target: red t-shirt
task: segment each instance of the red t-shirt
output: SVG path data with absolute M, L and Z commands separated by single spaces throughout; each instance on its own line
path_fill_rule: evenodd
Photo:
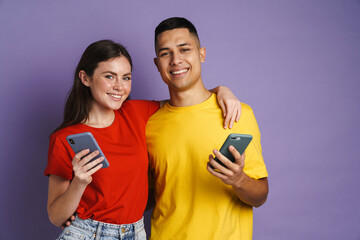
M 66 140 L 67 135 L 85 132 L 91 132 L 95 138 L 110 164 L 108 168 L 101 169 L 92 175 L 93 179 L 86 189 L 81 199 L 76 212 L 80 218 L 85 219 L 90 218 L 99 221 L 116 224 L 123 224 L 136 222 L 142 218 L 146 205 L 148 193 L 148 157 L 146 144 L 145 129 L 148 118 L 159 109 L 159 102 L 138 100 L 127 100 L 118 111 L 115 111 L 115 119 L 111 126 L 104 128 L 94 128 L 83 124 L 79 124 L 67 127 L 56 132 L 51 135 L 48 154 L 48 164 L 44 174 L 47 175 L 56 175 L 69 180 L 73 179 L 72 160 L 75 154 Z

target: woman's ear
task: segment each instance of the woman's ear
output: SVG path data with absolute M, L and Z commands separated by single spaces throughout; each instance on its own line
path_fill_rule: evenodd
M 83 70 L 82 69 L 79 73 L 79 78 L 84 85 L 88 87 L 90 87 L 90 80 L 85 71 Z

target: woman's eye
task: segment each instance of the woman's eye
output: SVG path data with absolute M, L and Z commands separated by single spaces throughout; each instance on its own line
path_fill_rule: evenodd
M 106 75 L 105 77 L 111 80 L 115 78 L 111 75 Z
M 131 77 L 124 77 L 123 80 L 128 81 L 132 80 L 131 79 Z

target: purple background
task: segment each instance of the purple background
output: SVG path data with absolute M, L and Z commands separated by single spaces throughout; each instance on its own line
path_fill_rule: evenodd
M 122 42 L 129 50 L 135 62 L 132 99 L 168 99 L 168 92 L 153 64 L 153 30 L 160 21 L 170 16 L 184 16 L 193 22 L 198 29 L 202 44 L 207 48 L 207 58 L 203 66 L 203 77 L 206 87 L 211 88 L 221 84 L 229 86 L 240 99 L 253 107 L 262 135 L 263 155 L 269 171 L 270 192 L 267 203 L 254 211 L 254 240 L 303 239 L 360 239 L 360 191 L 358 174 L 360 169 L 359 125 L 360 109 L 360 0 L 246 1 L 199 1 L 189 0 L 177 1 L 161 0 L 125 1 L 115 0 L 93 1 L 86 0 L 40 1 L 0 0 L 0 88 L 1 120 L 0 229 L 0 239 L 54 239 L 61 232 L 48 221 L 46 209 L 48 179 L 43 174 L 47 159 L 48 135 L 61 122 L 65 97 L 72 83 L 72 77 L 77 61 L 87 45 L 96 40 L 107 38 Z

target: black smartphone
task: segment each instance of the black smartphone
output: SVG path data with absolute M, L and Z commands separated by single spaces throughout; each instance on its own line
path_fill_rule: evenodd
M 228 149 L 230 145 L 234 146 L 237 151 L 241 154 L 243 154 L 245 150 L 251 141 L 253 137 L 252 135 L 231 133 L 227 138 L 220 149 L 219 152 L 229 159 L 230 161 L 235 162 L 235 159 L 232 154 Z M 218 158 L 215 158 L 216 161 L 223 166 L 226 167 Z
M 87 155 L 83 156 L 85 157 L 94 151 L 97 150 L 99 151 L 99 154 L 94 158 L 89 161 L 89 162 L 94 160 L 100 157 L 102 157 L 105 159 L 100 163 L 103 164 L 102 168 L 106 168 L 109 167 L 109 163 L 106 158 L 96 141 L 92 134 L 89 132 L 83 132 L 85 133 L 81 133 L 67 136 L 66 140 L 69 143 L 75 154 L 85 149 L 89 149 L 90 151 Z

